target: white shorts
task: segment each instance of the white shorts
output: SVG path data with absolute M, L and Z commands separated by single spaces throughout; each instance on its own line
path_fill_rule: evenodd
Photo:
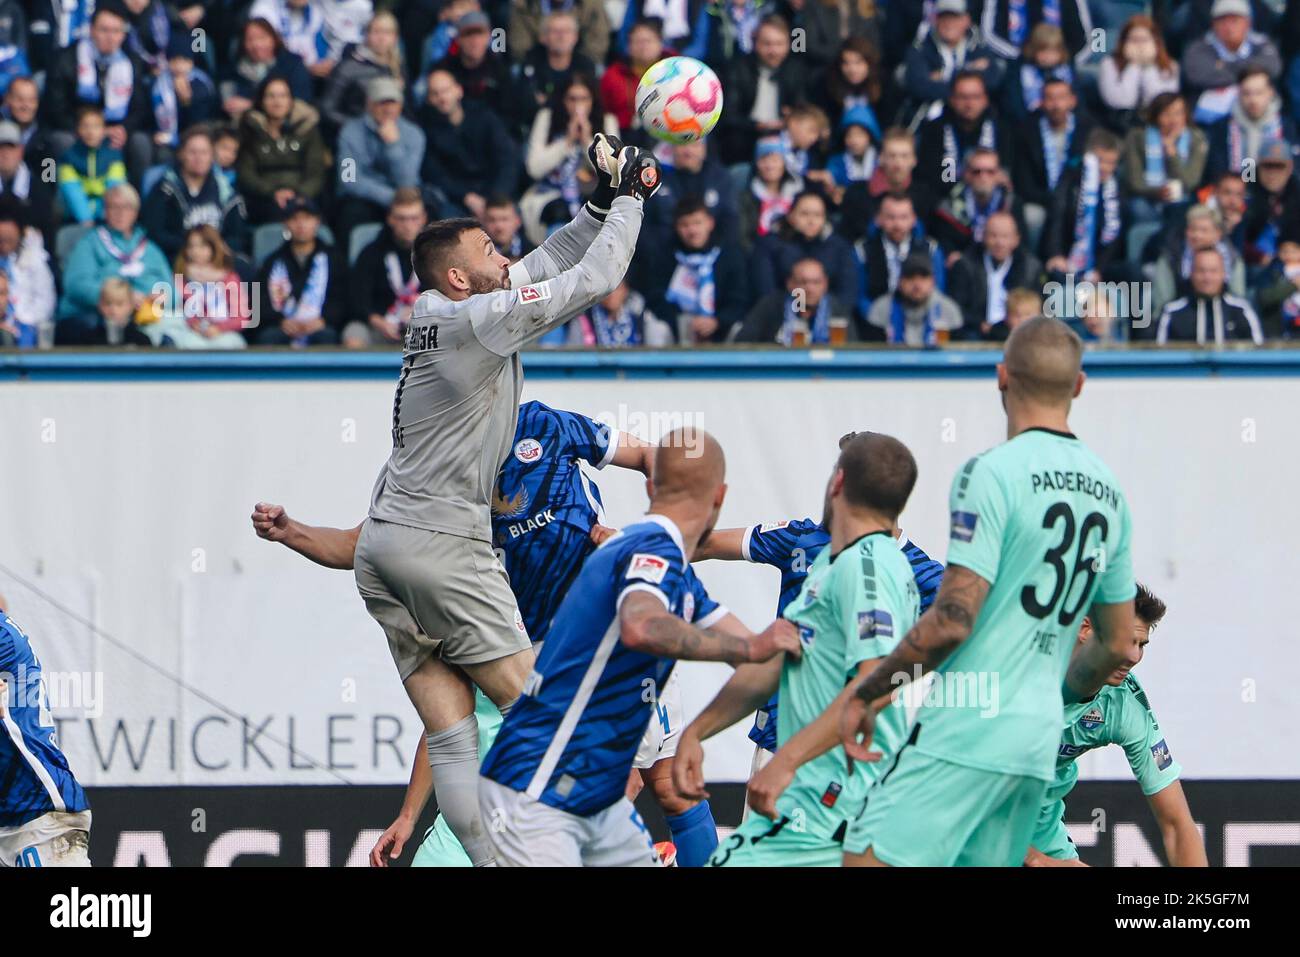
M 769 763 L 774 756 L 774 753 L 756 745 L 751 765 L 750 777 L 751 779 Z M 747 798 L 742 811 L 742 823 L 748 819 L 750 815 L 750 808 Z
M 684 727 L 684 719 L 681 692 L 675 668 L 660 693 L 645 734 L 639 747 L 633 763 L 634 769 L 647 769 L 660 761 L 671 758 L 675 755 L 680 734 Z
M 88 810 L 79 812 L 50 812 L 19 827 L 11 828 L 0 828 L 0 867 L 89 867 L 88 842 L 91 814 Z
M 479 799 L 481 816 L 494 849 L 497 867 L 629 867 L 662 866 L 649 832 L 631 803 L 625 798 L 589 817 L 578 816 L 544 804 L 519 791 L 501 785 L 485 777 L 479 777 Z

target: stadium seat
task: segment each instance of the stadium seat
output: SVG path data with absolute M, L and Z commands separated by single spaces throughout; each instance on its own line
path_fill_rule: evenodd
M 376 238 L 382 230 L 384 224 L 379 222 L 357 224 L 353 229 L 349 240 L 348 259 L 349 266 L 354 266 L 362 250 Z
M 285 227 L 280 223 L 268 223 L 254 228 L 252 243 L 252 257 L 255 268 L 260 269 L 265 261 L 287 238 Z M 321 224 L 317 234 L 322 241 L 333 245 L 334 239 L 332 232 L 326 224 Z
M 747 193 L 752 172 L 752 167 L 750 163 L 736 163 L 728 167 L 728 172 L 731 178 L 734 192 L 737 197 L 743 196 Z
M 79 240 L 90 231 L 90 227 L 77 223 L 72 223 L 60 227 L 56 235 L 55 244 L 55 255 L 61 269 L 66 265 L 67 258 Z
M 148 195 L 161 179 L 170 164 L 164 163 L 153 165 L 145 170 L 141 178 L 141 195 L 142 199 Z

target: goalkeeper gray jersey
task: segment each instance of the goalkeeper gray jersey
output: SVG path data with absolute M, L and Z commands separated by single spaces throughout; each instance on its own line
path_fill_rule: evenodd
M 373 488 L 369 516 L 383 521 L 491 541 L 490 496 L 499 470 L 512 447 L 522 384 L 522 372 L 518 350 L 592 306 L 618 285 L 629 266 L 642 220 L 642 201 L 632 197 L 616 198 L 603 225 L 585 210 L 510 269 L 511 288 L 452 302 L 436 290 L 424 291 L 413 308 L 392 413 L 392 451 Z

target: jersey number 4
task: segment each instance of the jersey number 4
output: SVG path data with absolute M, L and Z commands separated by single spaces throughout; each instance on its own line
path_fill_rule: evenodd
M 1101 513 L 1091 512 L 1085 517 L 1081 526 L 1077 525 L 1073 511 L 1067 503 L 1059 502 L 1049 507 L 1044 514 L 1042 528 L 1053 529 L 1063 522 L 1061 541 L 1045 553 L 1043 561 L 1053 569 L 1054 577 L 1051 593 L 1045 602 L 1039 600 L 1037 585 L 1025 585 L 1021 592 L 1021 606 L 1027 614 L 1038 620 L 1048 618 L 1060 603 L 1056 621 L 1062 626 L 1070 625 L 1082 609 L 1092 591 L 1099 569 L 1097 555 L 1084 553 L 1093 530 L 1098 531 L 1100 540 L 1104 541 L 1108 532 L 1108 522 Z M 1088 576 L 1073 608 L 1068 607 L 1068 596 L 1074 592 L 1074 585 L 1081 572 Z M 1066 558 L 1076 540 L 1076 527 L 1078 531 L 1077 542 L 1072 567 L 1067 567 Z

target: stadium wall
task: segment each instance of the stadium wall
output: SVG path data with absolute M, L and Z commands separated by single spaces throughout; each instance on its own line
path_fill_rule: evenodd
M 62 688 L 52 689 L 62 740 L 81 779 L 102 787 L 401 783 L 418 733 L 379 632 L 361 607 L 349 575 L 317 568 L 254 537 L 247 519 L 254 501 L 280 502 L 306 522 L 351 526 L 364 515 L 371 485 L 388 449 L 395 356 L 308 354 L 222 357 L 0 356 L 0 444 L 5 460 L 0 525 L 0 587 Z M 1300 712 L 1290 679 L 1300 660 L 1283 597 L 1290 590 L 1300 518 L 1291 494 L 1300 457 L 1294 411 L 1300 404 L 1300 365 L 1291 354 L 1096 353 L 1074 428 L 1116 471 L 1132 502 L 1138 573 L 1172 609 L 1139 670 L 1176 759 L 1192 779 L 1300 779 L 1294 732 Z M 966 459 L 1002 439 L 1005 425 L 991 372 L 996 353 L 756 353 L 529 355 L 525 397 L 599 416 L 651 439 L 679 424 L 698 424 L 718 435 L 728 455 L 730 487 L 723 525 L 817 515 L 839 435 L 854 428 L 887 431 L 907 441 L 920 463 L 920 481 L 902 523 L 909 536 L 941 559 L 946 552 L 947 482 Z M 771 570 L 711 563 L 700 572 L 710 591 L 755 627 L 774 611 L 776 577 Z M 707 771 L 717 781 L 743 781 L 751 758 L 744 728 L 710 742 Z M 608 472 L 599 476 L 611 524 L 633 521 L 645 505 L 638 476 Z M 688 713 L 700 707 L 727 675 L 725 666 L 689 665 L 682 668 Z M 1123 753 L 1113 747 L 1081 758 L 1084 778 L 1123 779 L 1128 775 Z

